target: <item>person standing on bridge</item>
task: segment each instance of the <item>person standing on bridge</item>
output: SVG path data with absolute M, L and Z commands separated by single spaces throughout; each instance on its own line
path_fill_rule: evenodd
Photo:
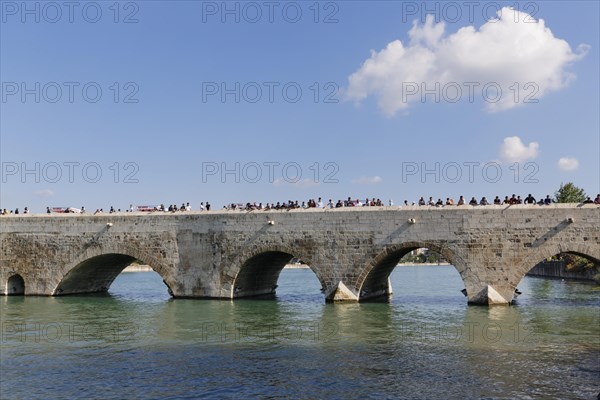
M 525 198 L 525 204 L 536 204 L 536 200 L 531 194 L 527 194 L 529 195 Z

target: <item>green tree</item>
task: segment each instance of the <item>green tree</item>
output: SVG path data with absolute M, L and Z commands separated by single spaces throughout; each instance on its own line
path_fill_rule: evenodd
M 559 258 L 565 261 L 565 267 L 567 271 L 575 271 L 575 272 L 594 267 L 594 263 L 586 258 L 575 255 L 573 254 L 563 253 L 559 255 Z
M 583 189 L 576 187 L 571 181 L 565 184 L 561 183 L 560 188 L 555 193 L 555 201 L 558 203 L 582 203 L 586 199 L 586 195 Z

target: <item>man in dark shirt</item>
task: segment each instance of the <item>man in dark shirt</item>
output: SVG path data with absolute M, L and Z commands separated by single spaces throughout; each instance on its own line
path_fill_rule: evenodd
M 536 203 L 536 199 L 530 194 L 525 198 L 525 203 L 528 204 L 534 204 Z

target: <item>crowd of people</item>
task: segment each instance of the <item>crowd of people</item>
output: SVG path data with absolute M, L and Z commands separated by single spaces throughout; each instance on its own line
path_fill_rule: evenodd
M 317 208 L 329 208 L 327 209 L 346 207 L 391 206 L 395 205 L 391 199 L 386 204 L 378 198 L 367 198 L 363 201 L 359 199 L 353 199 L 349 197 L 345 200 L 338 200 L 335 202 L 331 199 L 324 203 L 321 197 L 317 200 L 311 199 L 302 202 L 289 200 L 284 202 L 270 203 L 263 204 L 254 202 L 242 203 L 232 203 L 223 207 L 224 210 L 236 210 L 247 211 L 262 210 L 266 211 L 271 210 L 283 210 Z M 543 196 L 537 200 L 530 194 L 523 199 L 518 195 L 513 194 L 511 197 L 507 196 L 502 199 L 497 195 L 491 202 L 485 196 L 478 200 L 473 196 L 467 203 L 463 195 L 455 202 L 454 198 L 449 197 L 444 201 L 440 198 L 436 201 L 431 197 L 426 201 L 423 196 L 416 202 L 411 202 L 404 200 L 403 206 L 434 206 L 438 207 L 455 205 L 459 206 L 464 205 L 479 206 L 492 205 L 510 205 L 527 204 L 548 205 L 556 202 L 549 195 Z M 593 201 L 589 196 L 583 203 L 589 203 L 600 204 L 600 194 Z
M 231 203 L 224 206 L 223 210 L 253 211 L 258 210 L 266 211 L 275 210 L 308 209 L 313 208 L 330 209 L 348 207 L 394 206 L 393 200 L 389 200 L 386 205 L 380 198 L 353 199 L 349 197 L 345 200 L 334 201 L 330 199 L 325 203 L 320 196 L 317 200 L 311 199 L 302 202 L 290 200 L 274 203 L 259 203 L 255 202 L 239 203 Z M 431 196 L 427 201 L 423 196 L 416 202 L 411 202 L 404 200 L 402 206 L 433 206 L 437 207 L 469 205 L 473 206 L 500 205 L 510 205 L 527 204 L 548 205 L 556 202 L 548 195 L 537 199 L 530 194 L 524 198 L 519 195 L 512 194 L 512 197 L 506 196 L 502 200 L 498 195 L 490 201 L 485 196 L 478 200 L 474 196 L 468 201 L 461 195 L 457 201 L 448 196 L 444 202 L 440 197 L 435 201 Z M 134 207 L 132 203 L 124 212 L 180 212 L 193 211 L 188 201 L 178 206 L 174 204 L 167 206 L 163 204 L 156 206 L 140 206 Z M 46 214 L 61 213 L 87 213 L 84 206 L 79 209 L 70 207 L 46 208 Z M 0 209 L 0 215 L 30 214 L 29 208 L 25 207 L 21 213 L 18 207 L 14 210 Z M 210 202 L 201 202 L 197 211 L 211 211 Z M 600 204 L 600 194 L 593 200 L 588 196 L 583 204 Z M 111 206 L 108 213 L 121 213 L 122 211 Z M 96 210 L 93 214 L 101 214 L 105 211 L 101 208 Z
M 13 211 L 14 210 L 0 209 L 0 215 L 21 214 L 20 213 L 19 208 L 17 208 Z M 29 210 L 28 207 L 25 207 L 22 212 L 22 214 L 29 214 Z
M 156 206 L 148 206 L 146 205 L 134 207 L 132 203 L 125 212 L 176 212 L 193 211 L 190 202 L 182 203 L 180 207 L 173 203 L 167 207 L 163 204 Z M 46 211 L 48 214 L 55 213 L 86 213 L 85 207 L 82 206 L 81 209 L 69 208 L 53 208 L 47 207 Z M 199 207 L 199 211 L 210 210 L 211 206 L 209 202 L 202 202 Z M 116 209 L 112 205 L 107 213 L 111 214 L 124 212 L 121 209 Z M 104 208 L 99 208 L 93 214 L 104 214 Z
M 479 205 L 488 205 L 492 204 L 497 205 L 506 205 L 529 204 L 548 205 L 556 202 L 547 194 L 545 198 L 542 196 L 537 200 L 530 194 L 523 199 L 518 195 L 513 194 L 510 198 L 506 195 L 502 200 L 498 195 L 490 202 L 485 196 L 478 200 L 473 196 L 468 203 L 461 195 L 456 204 L 457 205 L 464 205 L 466 204 L 474 206 Z M 447 198 L 445 202 L 439 199 L 435 202 L 431 196 L 427 202 L 422 196 L 419 200 L 418 205 L 423 206 L 427 205 L 434 206 L 455 205 L 454 198 Z M 600 194 L 596 200 L 600 202 Z M 404 205 L 408 205 L 407 200 Z
M 332 199 L 325 203 L 320 196 L 317 200 L 311 199 L 302 202 L 290 200 L 276 203 L 265 203 L 267 204 L 252 202 L 244 203 L 232 203 L 223 207 L 224 210 L 242 210 L 246 211 L 261 210 L 286 210 L 297 209 L 320 208 L 335 208 L 361 206 L 384 206 L 384 203 L 379 199 L 372 198 L 370 201 L 367 197 L 363 203 L 360 199 L 352 200 L 350 196 L 345 201 L 339 200 L 334 203 Z M 394 204 L 390 201 L 388 205 L 392 206 Z

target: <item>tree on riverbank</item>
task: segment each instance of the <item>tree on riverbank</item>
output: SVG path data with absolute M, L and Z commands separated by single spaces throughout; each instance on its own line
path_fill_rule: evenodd
M 424 249 L 420 252 L 418 251 L 414 251 L 407 254 L 399 261 L 402 263 L 425 263 L 429 264 L 442 263 L 448 262 L 442 258 L 438 253 L 430 251 L 429 249 Z
M 575 186 L 571 181 L 565 184 L 561 183 L 560 188 L 555 193 L 555 201 L 558 203 L 581 203 L 586 200 L 586 195 L 584 190 Z
M 564 253 L 559 254 L 549 259 L 552 260 L 559 260 L 564 262 L 564 269 L 569 272 L 581 273 L 585 273 L 594 268 L 598 273 L 593 277 L 596 283 L 600 284 L 600 265 L 599 265 L 588 259 L 574 254 Z
M 575 186 L 571 181 L 565 184 L 561 183 L 560 188 L 555 193 L 555 201 L 558 203 L 581 203 L 586 200 L 586 194 L 584 190 Z M 575 272 L 596 267 L 593 262 L 585 258 L 571 254 L 562 253 L 552 258 L 562 260 L 565 262 L 565 270 Z M 600 273 L 595 279 L 600 283 Z
M 583 257 L 578 256 L 573 254 L 569 254 L 563 253 L 557 257 L 565 262 L 565 269 L 568 271 L 576 272 L 595 267 L 593 262 Z

